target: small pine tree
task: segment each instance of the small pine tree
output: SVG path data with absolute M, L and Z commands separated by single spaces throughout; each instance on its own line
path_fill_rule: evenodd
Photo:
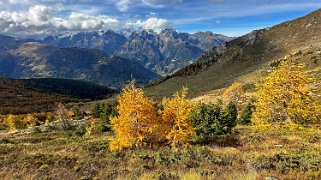
M 222 115 L 221 121 L 222 128 L 222 132 L 225 134 L 231 133 L 233 128 L 236 126 L 238 112 L 237 114 L 237 107 L 235 103 L 231 101 L 232 102 L 229 102 Z
M 172 146 L 175 146 L 179 144 L 184 144 L 190 142 L 190 137 L 194 134 L 194 130 L 191 119 L 189 118 L 189 114 L 191 110 L 191 105 L 190 101 L 186 98 L 187 90 L 187 88 L 183 88 L 182 92 L 180 93 L 176 92 L 173 96 L 173 98 L 171 99 L 164 98 L 163 101 L 164 110 L 162 112 L 162 134 L 166 134 L 166 139 L 170 142 Z
M 92 117 L 97 118 L 101 117 L 100 116 L 101 110 L 101 103 L 95 103 L 92 109 Z
M 73 116 L 72 117 L 77 120 L 79 120 L 83 118 L 84 118 L 84 111 L 83 113 L 77 105 L 74 105 L 72 108 Z
M 209 105 L 202 103 L 198 104 L 197 106 L 193 108 L 190 114 L 190 118 L 192 119 L 194 127 L 195 127 L 195 134 L 198 140 L 204 141 L 213 137 L 216 135 L 221 134 L 221 125 L 222 105 L 221 101 L 220 101 L 215 104 L 207 104 Z
M 222 135 L 227 134 L 232 132 L 232 130 L 236 125 L 237 114 L 237 110 L 236 105 L 232 102 L 229 103 L 227 107 L 223 109 L 222 101 L 219 100 L 216 104 L 200 104 L 194 108 L 190 114 L 192 120 L 195 128 L 197 140 L 204 141 L 208 139 L 211 139 L 217 135 Z
M 252 115 L 255 109 L 255 107 L 253 103 L 254 102 L 248 102 L 241 113 L 240 117 L 238 119 L 238 123 L 242 125 L 250 125 L 251 123 L 251 121 Z

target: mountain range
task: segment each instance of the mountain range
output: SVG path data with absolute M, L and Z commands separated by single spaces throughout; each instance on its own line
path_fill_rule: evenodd
M 3 77 L 20 79 L 39 78 L 56 78 L 75 79 L 89 81 L 116 89 L 120 88 L 132 79 L 136 80 L 138 85 L 146 85 L 161 77 L 174 72 L 188 64 L 192 63 L 209 47 L 221 45 L 232 38 L 221 35 L 217 35 L 210 32 L 201 32 L 193 34 L 184 33 L 180 33 L 172 29 L 168 29 L 158 33 L 152 30 L 128 31 L 126 33 L 109 30 L 88 32 L 68 33 L 46 37 L 42 40 L 26 40 L 3 35 L 0 35 L 0 76 Z
M 118 32 L 110 30 L 89 32 L 67 33 L 50 36 L 46 37 L 41 43 L 47 44 L 62 48 L 73 47 L 97 49 L 108 55 L 112 55 L 122 57 L 137 62 L 152 71 L 160 75 L 165 76 L 172 73 L 193 62 L 208 49 L 222 45 L 233 38 L 209 32 L 200 32 L 192 34 L 179 32 L 173 29 L 166 29 L 158 33 L 153 30 L 146 30 L 126 31 Z

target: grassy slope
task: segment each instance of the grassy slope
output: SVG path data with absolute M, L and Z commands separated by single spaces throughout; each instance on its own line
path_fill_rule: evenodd
M 266 75 L 272 61 L 277 60 L 291 54 L 301 50 L 308 54 L 306 57 L 302 57 L 300 61 L 306 64 L 310 64 L 311 57 L 307 52 L 311 51 L 316 56 L 317 60 L 313 66 L 309 66 L 306 70 L 310 72 L 320 68 L 320 44 L 321 34 L 319 30 L 321 27 L 321 9 L 304 17 L 275 26 L 269 29 L 260 30 L 253 33 L 236 39 L 226 44 L 226 51 L 222 54 L 220 49 L 215 49 L 202 56 L 198 62 L 179 71 L 167 80 L 159 84 L 146 88 L 147 94 L 158 99 L 162 96 L 169 96 L 175 91 L 179 90 L 183 86 L 188 86 L 190 97 L 195 97 L 206 94 L 216 89 L 224 88 L 234 81 L 239 81 L 245 84 L 256 82 Z M 313 74 L 320 75 L 320 69 Z
M 61 132 L 53 132 L 31 135 L 27 135 L 6 139 L 0 139 L 0 163 L 0 177 L 7 179 L 62 179 L 87 179 L 93 178 L 102 179 L 167 179 L 171 178 L 194 179 L 238 179 L 262 179 L 268 176 L 272 176 L 281 179 L 302 179 L 306 178 L 315 179 L 321 178 L 321 131 L 314 129 L 288 130 L 282 129 L 266 132 L 257 132 L 249 127 L 239 127 L 234 135 L 218 137 L 210 144 L 200 145 L 192 145 L 186 148 L 172 149 L 168 147 L 163 147 L 155 149 L 145 149 L 127 150 L 117 153 L 108 151 L 108 143 L 112 136 L 110 134 L 88 137 L 71 136 L 67 133 Z

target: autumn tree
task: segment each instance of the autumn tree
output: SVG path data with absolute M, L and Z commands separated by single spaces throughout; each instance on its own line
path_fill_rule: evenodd
M 14 115 L 8 115 L 5 120 L 7 125 L 8 125 L 10 129 L 14 130 L 27 128 L 27 124 L 24 122 L 23 121 L 22 116 Z
M 68 111 L 62 103 L 59 103 L 57 106 L 56 111 L 56 115 L 55 113 L 57 121 L 59 121 L 60 122 L 62 127 L 64 130 L 68 130 L 71 129 L 71 126 L 69 122 L 70 120 L 71 115 L 70 115 Z
M 23 121 L 29 125 L 27 126 L 33 127 L 31 126 L 36 126 L 38 123 L 36 118 L 31 114 L 28 114 L 24 116 Z
M 164 108 L 162 112 L 162 134 L 166 134 L 166 138 L 171 144 L 173 146 L 180 144 L 188 143 L 190 140 L 191 135 L 194 133 L 194 130 L 191 119 L 189 118 L 189 114 L 191 110 L 191 105 L 190 101 L 186 98 L 187 90 L 188 89 L 184 88 L 183 89 L 181 93 L 177 92 L 174 94 L 172 99 L 163 98 L 163 103 L 162 103 Z
M 237 82 L 235 82 L 227 88 L 223 93 L 222 95 L 222 99 L 225 105 L 226 105 L 230 102 L 232 102 L 237 105 L 238 109 L 241 109 L 241 107 L 243 104 L 245 100 L 245 93 L 241 84 Z
M 160 117 L 157 113 L 156 109 L 157 103 L 148 98 L 144 96 L 143 90 L 135 87 L 133 80 L 130 84 L 124 87 L 121 94 L 117 97 L 118 103 L 117 110 L 119 115 L 115 117 L 111 118 L 111 122 L 112 128 L 116 135 L 114 139 L 110 143 L 110 150 L 120 150 L 124 148 L 135 146 L 149 145 L 159 141 L 162 139 L 162 134 L 159 133 Z
M 294 65 L 289 62 L 284 61 L 280 63 L 279 67 L 271 72 L 268 76 L 258 87 L 255 97 L 257 102 L 255 103 L 256 109 L 252 118 L 253 123 L 257 125 L 275 122 L 282 122 L 289 120 L 292 122 L 301 124 L 312 123 L 320 123 L 321 113 L 320 103 L 314 100 L 313 99 L 308 85 L 311 79 L 302 70 L 303 67 L 299 65 Z

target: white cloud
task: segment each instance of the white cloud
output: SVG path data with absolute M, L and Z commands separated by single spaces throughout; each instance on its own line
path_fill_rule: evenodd
M 90 30 L 109 29 L 114 29 L 118 28 L 120 22 L 116 19 L 108 16 L 103 15 L 95 16 L 91 16 L 80 13 L 72 13 L 67 20 L 63 20 L 60 25 L 61 25 L 62 29 L 60 30 L 70 30 L 74 31 L 85 30 Z
M 129 7 L 131 3 L 131 0 L 119 0 L 116 4 L 117 7 L 119 11 L 124 12 L 128 11 Z
M 94 16 L 82 13 L 73 12 L 65 18 L 56 17 L 51 13 L 51 9 L 45 6 L 39 5 L 31 7 L 25 12 L 19 11 L 0 11 L 0 31 L 6 34 L 23 36 L 36 35 L 43 35 L 57 33 L 67 31 L 88 31 L 106 29 L 120 29 L 124 28 L 147 29 L 151 29 L 160 30 L 166 28 L 170 26 L 170 22 L 168 20 L 159 18 L 152 17 L 144 21 L 140 20 L 133 22 L 121 22 L 116 18 L 104 15 L 100 15 Z
M 9 3 L 14 4 L 28 4 L 32 2 L 29 0 L 7 0 L 9 2 Z M 5 2 L 6 0 L 4 0 Z
M 103 15 L 95 16 L 91 16 L 80 13 L 71 13 L 70 16 L 65 19 L 56 17 L 51 14 L 50 9 L 41 5 L 37 5 L 32 7 L 26 12 L 18 12 L 0 11 L 0 31 L 10 34 L 16 34 L 21 33 L 25 35 L 44 34 L 49 33 L 53 33 L 61 31 L 84 31 L 89 30 L 110 29 L 114 29 L 119 27 L 119 21 L 115 18 Z
M 144 5 L 147 6 L 156 8 L 160 8 L 170 4 L 174 4 L 181 3 L 184 1 L 182 0 L 116 0 L 116 6 L 119 11 L 123 12 L 127 12 L 130 8 L 132 6 L 135 4 L 139 3 Z
M 215 23 L 213 24 L 217 25 L 221 25 L 223 23 L 219 20 L 217 20 L 213 22 Z
M 127 23 L 127 26 L 136 28 L 149 29 L 153 29 L 157 31 L 170 27 L 171 23 L 168 20 L 160 18 L 156 18 L 152 17 L 154 18 L 149 18 L 145 21 L 137 20 L 139 21 Z
M 143 4 L 153 7 L 162 7 L 168 4 L 172 4 L 181 3 L 184 1 L 182 0 L 141 0 Z

